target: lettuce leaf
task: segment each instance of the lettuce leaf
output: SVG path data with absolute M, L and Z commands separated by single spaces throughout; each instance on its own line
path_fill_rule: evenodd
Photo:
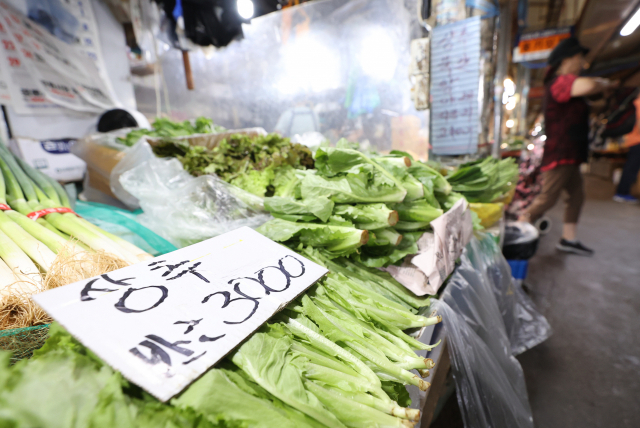
M 264 224 L 257 229 L 258 232 L 275 241 L 285 243 L 290 243 L 299 242 L 305 245 L 316 247 L 324 248 L 335 256 L 352 254 L 368 241 L 368 232 L 351 227 L 339 226 L 329 224 L 303 223 L 292 222 L 277 218 Z
M 311 214 L 324 222 L 326 222 L 331 214 L 334 207 L 334 203 L 327 199 L 306 199 L 304 200 L 274 196 L 272 197 L 265 198 L 264 203 L 265 209 L 266 209 L 275 216 L 274 213 L 279 214 L 307 215 Z
M 320 422 L 328 427 L 345 427 L 331 412 L 329 412 L 313 393 L 309 392 L 305 387 L 300 370 L 296 366 L 296 360 L 301 357 L 290 354 L 291 341 L 289 337 L 276 338 L 266 333 L 256 333 L 233 354 L 232 361 L 253 379 L 260 386 L 280 400 Z
M 394 202 L 401 202 L 407 194 L 400 181 L 378 164 L 363 154 L 355 150 L 335 148 L 321 148 L 316 152 L 315 165 L 318 173 L 314 175 L 306 175 L 302 181 L 301 194 L 304 199 L 323 197 L 329 198 L 338 203 Z
M 348 205 L 342 204 L 336 205 L 333 209 L 333 213 L 346 219 L 352 222 L 357 228 L 365 230 L 387 228 L 396 224 L 398 220 L 398 213 L 390 209 L 385 204 L 379 203 L 377 204 L 366 204 Z
M 433 191 L 447 196 L 451 191 L 452 186 L 451 185 L 444 176 L 434 169 L 422 162 L 413 162 L 411 166 L 408 170 L 410 174 L 428 188 L 433 189 Z
M 212 369 L 207 372 L 178 397 L 173 399 L 171 403 L 179 409 L 192 410 L 203 415 L 207 415 L 207 419 L 213 422 L 225 421 L 226 424 L 233 423 L 242 426 L 261 428 L 285 428 L 308 427 L 318 428 L 323 426 L 312 419 L 279 401 L 275 402 L 271 401 L 272 396 L 265 390 L 233 371 L 221 369 Z

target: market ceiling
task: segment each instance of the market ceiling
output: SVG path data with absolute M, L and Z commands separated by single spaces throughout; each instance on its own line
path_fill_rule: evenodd
M 626 36 L 620 34 L 623 27 L 640 7 L 640 0 L 587 0 L 579 20 L 576 25 L 576 33 L 582 44 L 592 49 L 587 58 L 591 65 L 590 72 L 604 75 L 619 74 L 632 74 L 640 65 L 640 29 L 636 29 L 633 33 Z

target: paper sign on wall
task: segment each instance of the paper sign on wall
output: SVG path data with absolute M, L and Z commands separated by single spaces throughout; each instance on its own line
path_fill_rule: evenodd
M 431 142 L 434 154 L 455 155 L 476 152 L 481 128 L 479 116 L 480 106 L 479 90 L 481 86 L 480 66 L 481 62 L 480 50 L 481 18 L 478 16 L 443 26 L 438 26 L 433 29 L 431 41 Z
M 33 299 L 50 315 L 80 341 L 127 378 L 161 400 L 166 401 L 181 391 L 250 335 L 274 314 L 298 296 L 329 271 L 248 228 L 244 227 L 148 261 L 93 278 L 35 295 Z

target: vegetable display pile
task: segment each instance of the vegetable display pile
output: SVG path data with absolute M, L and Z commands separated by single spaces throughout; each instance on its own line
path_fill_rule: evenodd
M 514 188 L 517 182 L 519 173 L 518 166 L 514 158 L 507 158 L 500 161 L 491 157 L 467 163 L 462 165 L 454 172 L 446 177 L 448 182 L 452 185 L 453 191 L 460 193 L 470 202 L 481 202 L 488 203 L 493 202 Z
M 405 329 L 430 325 L 440 321 L 439 317 L 427 318 L 417 314 L 417 309 L 429 305 L 429 299 L 416 297 L 386 274 L 345 259 L 330 259 L 311 247 L 300 247 L 300 253 L 326 266 L 332 273 L 264 326 L 215 368 L 211 369 L 166 405 L 161 403 L 113 370 L 56 324 L 52 325 L 48 342 L 30 358 L 9 367 L 7 353 L 0 353 L 0 426 L 85 427 L 258 427 L 262 428 L 411 427 L 419 420 L 420 410 L 407 408 L 410 402 L 405 384 L 415 385 L 424 391 L 429 385 L 422 378 L 408 370 L 416 369 L 421 376 L 427 376 L 433 361 L 418 356 L 413 350 L 432 348 L 403 333 Z M 38 403 L 29 400 L 37 391 Z
M 487 160 L 466 164 L 446 179 L 437 170 L 398 151 L 384 156 L 363 154 L 341 141 L 336 148 L 319 148 L 313 157 L 309 149 L 274 134 L 256 137 L 233 135 L 212 149 L 167 141 L 153 148 L 157 156 L 175 156 L 192 175 L 213 174 L 232 184 L 264 198 L 264 207 L 275 217 L 257 230 L 328 269 L 330 273 L 268 322 L 228 356 L 167 403 L 160 402 L 116 372 L 54 322 L 48 341 L 32 358 L 10 366 L 8 352 L 0 354 L 0 426 L 109 427 L 262 428 L 413 427 L 420 418 L 419 410 L 408 408 L 410 401 L 405 384 L 427 390 L 426 378 L 434 362 L 417 354 L 438 345 L 426 345 L 405 332 L 441 322 L 440 317 L 427 317 L 430 297 L 417 297 L 379 267 L 401 262 L 406 255 L 417 253 L 417 241 L 433 222 L 463 196 L 471 200 L 495 199 L 508 191 L 514 178 L 510 162 Z M 39 291 L 38 283 L 60 251 L 105 251 L 131 264 L 151 256 L 70 213 L 49 213 L 34 221 L 26 215 L 44 208 L 70 206 L 63 188 L 0 148 L 0 194 L 13 210 L 0 211 L 0 276 L 5 292 L 13 292 L 18 276 L 35 285 L 31 292 Z M 196 120 L 196 124 L 153 123 L 157 133 L 193 133 L 213 124 Z
M 165 138 L 177 137 L 198 134 L 202 134 L 218 132 L 223 132 L 225 128 L 213 124 L 213 120 L 203 117 L 197 117 L 192 124 L 192 121 L 175 122 L 165 118 L 157 118 L 152 124 L 152 129 L 135 129 L 130 132 L 123 138 L 117 138 L 117 141 L 129 147 L 134 145 L 141 137 L 145 136 Z
M 276 218 L 257 229 L 270 239 L 287 244 L 293 248 L 300 243 L 321 249 L 329 257 L 349 256 L 369 267 L 380 267 L 399 262 L 407 255 L 418 253 L 417 240 L 430 226 L 430 222 L 437 218 L 461 196 L 451 192 L 451 186 L 440 173 L 421 162 L 414 161 L 405 153 L 395 152 L 387 156 L 370 157 L 349 147 L 347 142 L 339 142 L 337 148 L 318 148 L 315 157 L 315 170 L 296 170 L 294 179 L 288 182 L 277 195 L 265 198 L 264 207 Z
M 301 169 L 313 168 L 314 164 L 312 153 L 306 146 L 297 143 L 293 143 L 277 134 L 270 134 L 262 136 L 252 136 L 237 134 L 229 137 L 219 142 L 217 146 L 211 149 L 200 146 L 191 146 L 186 143 L 165 142 L 153 148 L 157 156 L 175 156 L 180 160 L 186 171 L 196 176 L 204 174 L 215 174 L 225 181 L 260 197 L 278 195 L 287 191 L 287 185 L 295 178 L 296 170 Z
M 68 197 L 63 189 L 57 182 L 31 167 L 20 159 L 13 156 L 5 147 L 0 144 L 0 263 L 0 302 L 13 295 L 29 295 L 41 290 L 42 278 L 47 276 L 58 255 L 88 254 L 96 251 L 107 253 L 126 263 L 132 264 L 153 257 L 134 245 L 101 229 L 89 222 L 73 214 L 70 209 L 65 212 L 48 212 L 43 210 L 54 208 L 70 208 Z M 39 216 L 32 221 L 33 213 L 41 212 Z

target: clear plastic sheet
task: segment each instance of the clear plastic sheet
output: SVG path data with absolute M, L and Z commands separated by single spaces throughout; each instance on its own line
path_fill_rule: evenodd
M 533 347 L 546 340 L 552 333 L 552 329 L 545 317 L 536 309 L 534 304 L 524 291 L 521 282 L 512 279 L 511 270 L 506 260 L 503 256 L 496 242 L 490 237 L 484 234 L 477 234 L 478 238 L 473 238 L 467 248 L 467 254 L 474 269 L 483 276 L 493 291 L 503 320 L 511 347 L 512 354 L 517 355 Z
M 521 366 L 514 358 L 511 363 L 513 370 L 518 376 L 518 380 L 515 384 L 491 348 L 467 321 L 467 317 L 457 309 L 453 309 L 446 303 L 449 299 L 432 303 L 442 317 L 447 336 L 454 380 L 456 385 L 456 393 L 465 428 L 534 428 Z
M 144 213 L 138 216 L 138 221 L 146 227 L 168 240 L 179 248 L 198 242 L 244 226 L 255 228 L 272 218 L 263 211 L 262 199 L 227 183 L 212 175 L 206 175 L 194 178 L 184 170 L 179 160 L 151 157 L 134 165 L 133 158 L 141 159 L 143 153 L 152 151 L 148 143 L 142 141 L 137 143 L 122 161 L 128 163 L 132 167 L 120 174 L 119 181 L 123 189 L 137 199 Z
M 511 352 L 511 345 L 493 288 L 485 273 L 474 266 L 470 261 L 467 250 L 460 259 L 461 263 L 449 279 L 440 301 L 434 302 L 434 306 L 443 318 L 452 364 L 452 368 L 456 385 L 458 401 L 466 428 L 533 428 L 533 421 L 522 368 Z
M 428 113 L 414 109 L 410 96 L 412 84 L 408 77 L 410 58 L 410 40 L 426 35 L 417 20 L 417 0 L 325 0 L 318 2 L 309 2 L 252 19 L 251 24 L 243 26 L 245 38 L 215 51 L 205 49 L 191 50 L 189 54 L 196 91 L 186 91 L 182 53 L 176 49 L 159 50 L 171 109 L 166 112 L 174 119 L 186 119 L 202 115 L 227 128 L 234 129 L 250 126 L 260 126 L 270 132 L 278 130 L 288 137 L 317 131 L 334 143 L 341 137 L 360 142 L 369 141 L 370 147 L 380 150 L 395 149 L 409 151 L 422 159 L 427 156 Z M 136 79 L 136 97 L 141 110 L 148 115 L 156 114 L 156 93 L 153 79 Z M 152 49 L 153 45 L 146 43 L 144 49 Z
M 133 210 L 140 208 L 140 204 L 137 197 L 125 190 L 120 181 L 122 174 L 155 158 L 155 156 L 149 144 L 142 138 L 135 145 L 127 149 L 125 154 L 115 166 L 110 170 L 110 189 L 113 194 L 117 198 L 129 208 Z

